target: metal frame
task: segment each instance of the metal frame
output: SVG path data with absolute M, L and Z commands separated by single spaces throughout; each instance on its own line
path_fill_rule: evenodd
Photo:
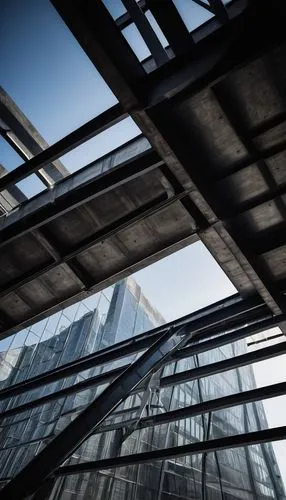
M 285 315 L 270 317 L 259 299 L 255 298 L 246 301 L 234 296 L 181 319 L 99 352 L 63 366 L 34 378 L 1 391 L 0 398 L 7 399 L 58 379 L 138 352 L 147 347 L 147 351 L 135 362 L 100 374 L 89 379 L 51 394 L 3 412 L 0 419 L 7 418 L 61 397 L 110 381 L 108 388 L 39 453 L 1 492 L 1 498 L 25 498 L 29 495 L 38 491 L 45 491 L 46 479 L 51 486 L 57 476 L 83 472 L 85 470 L 83 464 L 59 468 L 61 463 L 84 441 L 92 434 L 122 428 L 127 425 L 132 424 L 133 420 L 112 424 L 103 425 L 103 421 L 128 396 L 145 390 L 145 380 L 155 371 L 166 364 L 240 339 L 284 321 Z M 137 424 L 137 428 L 153 426 L 241 404 L 278 396 L 286 393 L 286 383 L 281 383 L 228 396 L 142 419 Z M 172 386 L 205 377 L 264 359 L 283 354 L 286 350 L 286 342 L 256 351 L 161 378 L 159 387 Z M 159 450 L 155 453 L 134 455 L 134 463 L 195 453 L 207 452 L 214 449 L 220 449 L 226 442 L 226 447 L 241 446 L 285 437 L 283 428 L 280 433 L 274 429 L 212 441 L 164 450 Z M 113 465 L 113 459 L 109 459 L 87 464 L 88 470 L 97 470 L 109 466 L 119 466 L 130 461 L 132 457 L 117 457 Z M 31 483 L 30 477 L 38 478 Z
M 165 460 L 194 454 L 209 453 L 215 451 L 264 443 L 282 440 L 286 440 L 286 426 L 258 431 L 216 439 L 169 448 L 148 452 L 129 455 L 113 458 L 67 466 L 62 467 L 56 471 L 56 477 L 94 471 L 139 464 L 147 462 L 151 462 L 157 460 Z
M 31 461 L 20 473 L 5 486 L 1 493 L 1 498 L 22 499 L 36 493 L 38 489 L 42 487 L 45 480 L 49 478 L 56 468 L 62 464 L 97 428 L 112 411 L 140 384 L 149 376 L 158 369 L 164 360 L 183 345 L 188 339 L 190 334 L 186 334 L 185 326 L 176 329 L 168 328 L 155 343 L 120 375 L 75 419 L 38 454 Z
M 199 336 L 206 339 L 210 336 L 217 334 L 223 329 L 227 329 L 230 321 L 230 329 L 234 328 L 237 323 L 236 315 L 239 321 L 242 316 L 242 325 L 247 321 L 247 316 L 250 322 L 254 320 L 253 313 L 255 313 L 255 319 L 265 319 L 269 313 L 258 296 L 247 300 L 242 300 L 238 295 L 234 295 L 217 303 L 179 319 L 176 321 L 137 336 L 117 344 L 116 345 L 61 366 L 20 383 L 4 389 L 0 390 L 0 400 L 12 397 L 63 378 L 99 365 L 105 365 L 114 361 L 148 348 L 152 343 L 159 338 L 160 334 L 170 327 L 177 327 L 185 325 L 192 329 L 193 332 L 197 331 Z M 187 345 L 185 348 L 186 356 L 191 355 L 187 350 Z M 247 333 L 249 336 L 253 330 L 252 326 Z M 277 323 L 276 317 L 272 323 Z M 221 338 L 216 342 L 222 342 Z M 232 323 L 235 318 L 236 323 Z
M 125 0 L 128 12 L 114 22 L 102 2 L 85 1 L 80 4 L 75 1 L 58 2 L 54 0 L 53 4 L 120 102 L 0 179 L 0 190 L 55 161 L 62 155 L 129 115 L 139 126 L 153 148 L 146 156 L 155 159 L 158 176 L 162 170 L 165 181 L 173 175 L 178 187 L 172 202 L 170 197 L 163 203 L 139 207 L 132 213 L 72 248 L 58 248 L 46 229 L 42 228 L 40 232 L 37 228 L 60 216 L 68 210 L 88 201 L 102 180 L 64 194 L 58 198 L 56 194 L 69 185 L 63 181 L 56 185 L 48 197 L 46 192 L 33 202 L 38 208 L 33 214 L 29 212 L 30 201 L 20 207 L 21 216 L 11 224 L 8 218 L 1 230 L 1 240 L 5 245 L 29 231 L 49 251 L 51 259 L 14 279 L 0 291 L 3 297 L 15 292 L 21 296 L 21 287 L 38 284 L 42 276 L 46 279 L 54 269 L 63 265 L 77 283 L 78 290 L 64 299 L 70 302 L 92 290 L 96 291 L 116 277 L 106 276 L 98 282 L 91 281 L 87 272 L 77 259 L 82 251 L 90 250 L 102 240 L 108 240 L 130 226 L 136 232 L 136 224 L 156 214 L 177 203 L 186 209 L 194 226 L 192 241 L 199 236 L 218 261 L 226 245 L 232 264 L 224 267 L 228 275 L 245 295 L 254 290 L 258 291 L 275 314 L 283 312 L 286 306 L 280 286 L 270 280 L 259 256 L 252 254 L 243 244 L 235 218 L 259 203 L 276 199 L 284 193 L 285 187 L 271 185 L 269 192 L 221 215 L 218 207 L 216 189 L 211 194 L 207 188 L 208 183 L 195 177 L 189 167 L 189 154 L 184 157 L 185 146 L 174 138 L 174 120 L 169 119 L 169 131 L 164 126 L 176 105 L 183 101 L 185 95 L 192 96 L 202 89 L 211 87 L 235 132 L 248 147 L 252 162 L 257 158 L 263 165 L 267 156 L 282 148 L 281 144 L 258 154 L 253 145 L 253 136 L 239 124 L 237 109 L 233 118 L 231 100 L 219 99 L 219 84 L 243 62 L 252 60 L 284 41 L 283 16 L 276 18 L 277 28 L 272 38 L 265 36 L 268 20 L 275 17 L 279 2 L 275 0 L 272 13 L 264 0 L 234 0 L 225 7 L 221 0 L 213 0 L 208 4 L 197 1 L 200 6 L 214 13 L 214 18 L 190 34 L 171 0 L 164 0 L 165 9 L 159 0 L 141 0 L 138 4 L 133 0 Z M 148 74 L 146 61 L 141 65 L 120 31 L 131 22 L 136 22 L 154 53 L 151 63 L 156 58 L 166 62 Z M 130 268 L 136 269 L 170 251 L 167 247 L 174 249 L 184 240 L 180 237 L 163 243 L 156 255 L 147 253 L 140 261 L 116 270 L 117 277 L 126 275 Z M 2 336 L 6 335 L 48 313 L 45 303 L 37 315 L 31 306 L 31 315 L 22 322 L 13 322 L 9 315 L 1 314 Z M 165 52 L 144 14 L 149 8 L 171 44 Z M 130 171 L 140 159 L 136 158 L 121 170 L 123 184 L 131 181 Z M 103 177 L 111 191 L 118 186 L 115 173 L 111 171 Z M 286 117 L 284 113 L 267 124 L 272 127 Z M 257 31 L 254 43 L 247 43 L 252 37 L 254 19 Z M 55 302 L 49 311 L 57 309 L 59 298 L 55 296 Z M 45 196 L 50 201 L 46 206 L 40 206 Z M 242 45 L 240 33 L 243 27 L 245 40 Z M 283 240 L 283 232 L 277 238 L 278 243 Z M 233 271 L 234 266 L 240 269 L 240 275 Z M 265 124 L 253 133 L 261 132 Z M 149 169 L 137 173 L 143 176 Z M 105 190 L 98 189 L 98 196 Z M 235 169 L 246 167 L 235 165 Z
M 50 263 L 10 283 L 8 292 L 13 292 L 59 264 L 67 263 L 82 286 L 82 293 L 104 284 L 91 282 L 82 266 L 74 259 L 80 252 L 178 201 L 185 207 L 203 241 L 220 238 L 220 246 L 210 245 L 218 261 L 227 248 L 236 267 L 233 276 L 239 267 L 243 293 L 258 291 L 263 300 L 256 296 L 245 300 L 235 296 L 173 323 L 0 391 L 0 399 L 6 399 L 79 372 L 148 349 L 138 360 L 25 404 L 2 412 L 1 418 L 7 418 L 50 401 L 112 380 L 109 387 L 31 461 L 1 492 L 1 498 L 24 498 L 39 491 L 45 496 L 56 477 L 83 472 L 224 449 L 286 438 L 286 427 L 265 430 L 167 449 L 69 466 L 60 467 L 64 460 L 93 433 L 119 428 L 131 422 L 102 426 L 104 421 L 128 395 L 145 390 L 145 382 L 153 372 L 167 364 L 246 337 L 277 324 L 285 324 L 286 305 L 282 285 L 270 279 L 260 259 L 261 253 L 273 248 L 273 242 L 265 241 L 265 232 L 251 247 L 242 234 L 236 218 L 266 201 L 274 200 L 279 206 L 280 214 L 286 220 L 286 210 L 279 197 L 285 193 L 285 186 L 277 186 L 266 165 L 266 158 L 284 147 L 284 143 L 261 152 L 254 146 L 254 137 L 285 120 L 285 113 L 250 133 L 235 106 L 231 95 L 226 92 L 222 80 L 242 63 L 256 58 L 286 40 L 283 16 L 277 20 L 277 29 L 271 40 L 265 37 L 268 27 L 267 3 L 262 0 L 249 2 L 249 8 L 240 16 L 248 2 L 236 0 L 226 9 L 221 0 L 211 0 L 208 7 L 200 0 L 195 0 L 197 4 L 215 13 L 215 18 L 190 36 L 172 3 L 166 0 L 167 12 L 161 11 L 157 0 L 123 0 L 128 12 L 114 23 L 102 2 L 67 0 L 52 0 L 54 5 L 90 59 L 98 69 L 118 99 L 119 103 L 27 161 L 13 171 L 0 178 L 0 191 L 8 188 L 16 182 L 52 164 L 64 154 L 130 115 L 150 142 L 152 148 L 105 174 L 78 187 L 67 195 L 65 189 L 71 179 L 62 180 L 55 188 L 52 195 L 61 194 L 30 213 L 28 202 L 20 208 L 27 214 L 10 225 L 5 219 L 1 233 L 3 246 L 29 230 L 52 257 Z M 173 132 L 177 124 L 176 107 L 201 90 L 209 87 L 227 121 L 248 152 L 248 158 L 225 175 L 219 173 L 212 193 L 200 170 L 204 157 L 199 158 L 194 168 L 189 161 L 189 153 L 197 150 L 186 148 L 180 135 Z M 144 205 L 67 251 L 57 248 L 43 224 L 95 197 L 155 169 L 161 173 L 168 187 L 165 194 Z M 286 384 L 282 383 L 210 401 L 136 421 L 138 428 L 150 426 L 285 394 Z M 217 195 L 221 182 L 256 160 L 270 191 L 224 212 Z M 249 353 L 161 378 L 160 387 L 174 386 L 286 353 L 286 341 Z M 150 49 L 152 57 L 140 64 L 120 31 L 134 21 Z M 144 14 L 147 9 L 151 11 L 170 42 L 170 49 L 163 48 Z M 3 335 L 8 335 L 16 326 L 2 313 Z M 275 245 L 284 244 L 282 230 L 275 228 Z M 257 30 L 254 44 L 247 43 L 252 40 L 254 20 Z M 244 27 L 245 47 L 237 33 Z M 174 16 L 174 23 L 167 22 L 171 11 Z M 211 32 L 218 24 L 224 25 L 221 30 Z M 21 143 L 11 141 L 19 149 Z M 152 73 L 152 64 L 159 67 Z M 268 14 L 274 19 L 277 12 Z M 275 10 L 279 3 L 275 0 Z

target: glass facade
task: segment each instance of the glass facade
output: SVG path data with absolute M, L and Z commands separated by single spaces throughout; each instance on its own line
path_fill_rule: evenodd
M 182 445 L 266 428 L 267 424 L 262 403 L 251 403 L 166 424 L 139 429 L 135 426 L 140 416 L 148 416 L 253 388 L 255 384 L 252 367 L 246 366 L 232 371 L 170 387 L 158 389 L 158 382 L 161 377 L 238 355 L 246 351 L 246 341 L 240 341 L 226 346 L 166 365 L 152 381 L 145 393 L 135 394 L 127 398 L 104 423 L 99 432 L 91 436 L 66 462 L 70 464 Z M 58 479 L 49 498 L 68 500 L 85 499 L 139 500 L 168 499 L 187 500 L 281 499 L 286 497 L 271 443 L 193 456 L 76 475 Z M 120 283 L 67 308 L 0 342 L 0 389 L 9 386 L 163 324 L 164 319 L 145 297 L 137 283 L 130 277 Z M 103 385 L 82 391 L 4 419 L 0 420 L 0 469 L 2 483 L 15 474 L 56 435 L 91 401 L 107 386 Z M 1 402 L 1 412 L 71 385 L 135 359 L 130 356 L 104 366 L 97 367 Z M 118 426 L 126 420 L 126 425 Z

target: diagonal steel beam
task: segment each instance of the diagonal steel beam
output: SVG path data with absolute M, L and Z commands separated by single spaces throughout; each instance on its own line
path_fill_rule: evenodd
M 49 147 L 49 145 L 40 134 L 4 89 L 0 85 L 0 124 L 2 124 L 2 135 L 4 135 L 6 140 L 24 161 L 40 153 L 44 150 Z M 47 165 L 37 174 L 44 183 L 49 186 L 69 174 L 68 170 L 64 166 L 60 161 L 56 160 L 55 162 Z
M 161 43 L 152 27 L 140 7 L 135 0 L 122 0 L 122 2 L 134 23 L 141 34 L 153 57 L 158 66 L 168 62 L 169 58 L 167 53 Z
M 136 361 L 128 368 L 106 389 L 76 418 L 37 455 L 21 470 L 19 474 L 6 485 L 1 492 L 1 499 L 23 500 L 36 492 L 61 464 L 84 442 L 119 404 L 126 399 L 130 393 L 134 389 L 156 370 L 160 367 L 164 360 L 168 357 L 186 342 L 189 338 L 185 334 L 185 328 L 174 329 L 170 328 Z
M 147 7 L 149 8 L 169 43 L 172 49 L 176 55 L 188 50 L 193 43 L 192 38 L 184 22 L 176 8 L 172 0 L 146 0 Z

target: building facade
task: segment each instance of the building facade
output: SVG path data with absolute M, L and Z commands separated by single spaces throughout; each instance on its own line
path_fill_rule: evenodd
M 152 383 L 145 393 L 133 395 L 126 399 L 105 422 L 99 432 L 91 436 L 66 462 L 71 464 L 126 454 L 142 452 L 204 440 L 263 429 L 267 424 L 262 403 L 252 403 L 170 423 L 141 429 L 135 427 L 140 415 L 149 416 L 255 387 L 252 367 L 248 366 L 199 380 L 157 390 L 158 382 L 160 377 L 231 357 L 245 352 L 247 346 L 243 340 L 226 346 L 169 364 L 154 377 Z M 281 499 L 285 498 L 283 485 L 271 443 L 253 446 L 126 467 L 76 475 L 58 479 L 49 498 L 67 500 L 81 499 L 86 500 L 154 500 L 191 500 L 228 500 Z M 120 283 L 67 308 L 0 342 L 0 389 L 17 383 L 163 324 L 164 319 L 143 294 L 133 278 L 128 278 Z M 0 471 L 2 484 L 16 473 L 55 436 L 91 401 L 107 386 L 101 385 L 0 420 Z M 132 356 L 112 363 L 107 366 L 97 367 L 1 402 L 1 412 L 76 383 L 136 359 Z M 129 422 L 124 426 L 111 429 L 113 425 L 125 421 Z

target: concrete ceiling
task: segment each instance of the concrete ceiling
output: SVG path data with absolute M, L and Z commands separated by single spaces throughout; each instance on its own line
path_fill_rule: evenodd
M 143 135 L 78 172 L 59 181 L 53 187 L 34 198 L 23 202 L 15 209 L 0 219 L 1 296 L 0 313 L 0 330 L 2 337 L 62 306 L 100 289 L 178 249 L 200 238 L 243 296 L 260 294 L 273 313 L 285 312 L 286 261 L 284 228 L 286 224 L 285 185 L 286 74 L 285 9 L 282 2 L 273 2 L 273 11 L 269 14 L 266 2 L 231 2 L 227 22 L 215 17 L 203 31 L 197 31 L 188 44 L 184 43 L 186 34 L 179 22 L 169 36 L 172 40 L 172 59 L 161 63 L 155 46 L 153 58 L 140 64 L 101 2 L 60 2 L 53 0 L 54 5 L 119 100 L 119 104 L 77 131 L 33 157 L 23 165 L 0 179 L 0 190 L 6 189 L 19 179 L 57 160 L 62 154 L 105 128 L 128 113 L 141 128 Z M 145 69 L 156 63 L 157 69 L 148 73 Z M 275 24 L 275 36 L 266 36 Z M 164 27 L 164 21 L 157 12 L 158 19 Z M 218 22 L 224 26 L 215 30 Z M 253 41 L 253 26 L 257 35 Z

